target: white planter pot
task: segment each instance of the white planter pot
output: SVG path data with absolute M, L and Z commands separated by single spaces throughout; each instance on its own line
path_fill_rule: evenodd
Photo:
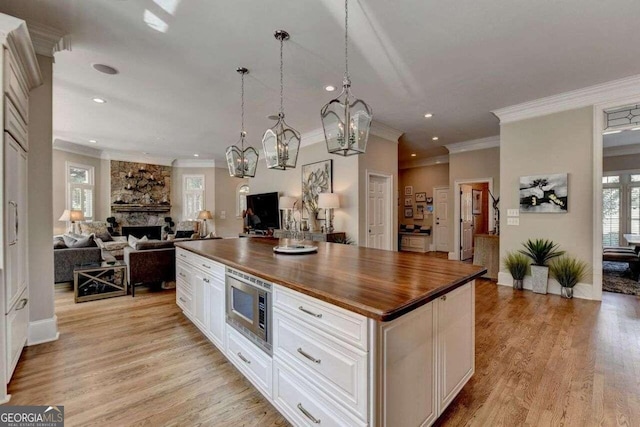
M 534 293 L 547 294 L 548 282 L 548 266 L 541 266 L 531 265 L 532 283 L 532 289 Z

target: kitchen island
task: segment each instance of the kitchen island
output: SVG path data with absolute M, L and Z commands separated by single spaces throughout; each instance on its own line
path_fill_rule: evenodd
M 317 253 L 302 255 L 274 254 L 273 247 L 284 242 L 276 239 L 224 239 L 176 243 L 177 303 L 183 311 L 249 380 L 295 425 L 415 426 L 432 424 L 474 373 L 475 279 L 485 273 L 485 268 L 411 253 L 402 253 L 319 242 Z M 259 283 L 269 291 L 264 321 L 269 342 L 260 347 L 245 329 L 227 321 L 232 292 L 226 275 L 250 284 Z

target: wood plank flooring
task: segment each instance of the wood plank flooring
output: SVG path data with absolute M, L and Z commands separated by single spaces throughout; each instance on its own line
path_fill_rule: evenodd
M 122 297 L 74 305 L 71 290 L 57 290 L 56 305 L 61 336 L 58 341 L 25 349 L 9 388 L 12 397 L 11 404 L 65 404 L 67 426 L 195 426 L 282 426 L 288 424 L 269 403 L 235 369 L 181 313 L 176 305 L 174 291 L 139 293 L 135 298 Z M 539 295 L 496 285 L 489 280 L 478 280 L 476 299 L 476 373 L 436 424 L 441 426 L 592 425 L 640 425 L 640 297 L 605 293 L 603 303 L 580 300 L 566 300 L 554 295 Z

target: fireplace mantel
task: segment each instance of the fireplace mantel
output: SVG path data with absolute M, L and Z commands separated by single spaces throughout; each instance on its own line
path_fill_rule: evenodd
M 112 204 L 111 207 L 112 212 L 169 212 L 171 209 L 171 205 L 165 204 L 127 204 Z

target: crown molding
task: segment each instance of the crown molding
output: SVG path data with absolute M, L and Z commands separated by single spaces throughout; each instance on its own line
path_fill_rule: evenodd
M 634 145 L 620 146 L 604 148 L 603 151 L 603 157 L 611 157 L 631 155 L 640 154 L 640 145 L 636 144 Z
M 33 45 L 36 53 L 48 57 L 53 57 L 56 52 L 66 50 L 71 51 L 71 42 L 62 31 L 55 28 L 37 22 L 29 21 L 28 26 L 29 32 L 33 41 Z
M 449 151 L 450 154 L 460 153 L 461 152 L 474 151 L 498 147 L 500 146 L 500 138 L 499 134 L 494 136 L 450 144 L 444 145 Z
M 55 150 L 62 151 L 84 156 L 96 158 L 100 159 L 103 154 L 102 150 L 74 143 L 64 140 L 59 139 L 55 139 L 53 143 L 53 149 Z
M 176 159 L 172 162 L 171 166 L 175 167 L 190 168 L 215 168 L 216 164 L 215 160 L 211 159 Z
M 320 142 L 324 143 L 325 141 L 324 129 L 321 127 L 305 133 L 301 135 L 301 139 L 300 148 L 312 145 Z
M 430 157 L 425 159 L 413 160 L 406 161 L 399 164 L 399 169 L 401 170 L 421 167 L 430 166 L 438 164 L 449 164 L 449 155 L 442 155 L 440 156 Z
M 614 100 L 620 98 L 627 98 L 635 94 L 640 94 L 640 75 L 633 76 L 604 83 L 535 100 L 499 109 L 491 112 L 498 117 L 501 125 L 522 120 L 546 115 L 593 105 Z
M 100 158 L 104 160 L 123 161 L 135 163 L 151 164 L 165 166 L 172 166 L 174 159 L 158 157 L 155 157 L 125 152 L 112 150 L 103 150 L 102 154 Z
M 8 15 L 0 14 L 0 36 L 14 54 L 24 77 L 29 90 L 39 86 L 43 83 L 42 77 L 31 38 L 25 21 L 12 17 Z

